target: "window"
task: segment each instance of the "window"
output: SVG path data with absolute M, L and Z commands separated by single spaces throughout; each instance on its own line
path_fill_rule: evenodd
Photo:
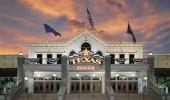
M 71 51 L 69 54 L 69 56 L 72 56 L 77 53 L 75 51 Z
M 88 43 L 86 42 L 82 44 L 81 47 L 81 51 L 85 50 L 86 49 L 90 51 L 91 51 L 91 45 Z
M 121 60 L 123 61 L 119 64 L 124 64 L 125 62 L 124 58 L 125 58 L 124 54 L 120 54 L 119 56 L 120 60 Z
M 62 54 L 57 54 L 57 59 L 58 57 L 57 64 L 61 64 L 61 60 Z
M 129 64 L 134 64 L 134 59 L 133 61 L 134 57 L 134 54 L 129 54 Z
M 115 55 L 114 54 L 110 54 L 111 58 L 111 64 L 115 64 Z
M 37 58 L 38 58 L 37 64 L 42 64 L 42 54 L 37 54 Z
M 100 55 L 98 56 L 103 56 L 102 52 L 101 51 L 97 51 L 96 54 Z
M 47 60 L 47 64 L 51 64 L 48 60 L 50 58 L 52 58 L 52 54 L 47 54 Z

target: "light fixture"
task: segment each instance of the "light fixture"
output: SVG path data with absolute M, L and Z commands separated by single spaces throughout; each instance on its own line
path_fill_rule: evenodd
M 79 77 L 79 74 L 76 74 L 77 77 Z
M 19 52 L 19 55 L 22 56 L 24 54 L 21 52 Z
M 37 77 L 40 77 L 42 75 L 39 73 L 37 73 Z
M 94 77 L 95 75 L 96 74 L 91 75 Z
M 65 50 L 63 53 L 64 56 L 66 56 Z
M 107 51 L 106 53 L 107 57 L 109 54 Z
M 152 52 L 149 52 L 149 55 L 152 55 Z
M 28 80 L 28 77 L 23 78 L 26 80 Z
M 133 73 L 130 75 L 133 77 L 136 75 Z
M 120 76 L 118 75 L 120 74 L 116 74 L 116 77 Z
M 144 77 L 144 80 L 147 80 L 147 77 Z
M 56 77 L 56 74 L 53 74 L 54 77 Z

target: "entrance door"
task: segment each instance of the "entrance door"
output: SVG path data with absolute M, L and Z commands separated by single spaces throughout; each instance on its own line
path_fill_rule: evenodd
M 94 76 L 92 77 L 87 75 L 83 75 L 80 77 L 70 77 L 70 93 L 80 93 L 78 94 L 87 93 L 102 93 L 102 78 L 100 77 Z

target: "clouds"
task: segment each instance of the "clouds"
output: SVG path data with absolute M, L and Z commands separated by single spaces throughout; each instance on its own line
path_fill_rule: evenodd
M 35 0 L 21 0 L 22 3 L 26 5 L 31 9 L 39 12 L 44 14 L 48 16 L 55 17 L 66 16 L 70 19 L 75 19 L 76 17 L 76 13 L 75 15 L 73 1 L 71 0 L 47 0 L 49 1 L 45 0 L 36 0 L 36 3 Z
M 96 35 L 105 40 L 110 41 L 124 41 L 123 39 L 127 37 L 126 30 L 127 32 L 127 24 L 129 20 L 131 25 L 138 42 L 139 41 L 149 42 L 145 49 L 153 50 L 156 52 L 162 52 L 166 53 L 170 52 L 170 48 L 166 48 L 170 45 L 170 40 L 168 39 L 170 36 L 170 18 L 169 20 L 170 12 L 170 7 L 166 5 L 170 4 L 170 1 L 166 0 L 162 1 L 162 0 L 105 0 L 45 0 L 28 0 L 18 0 L 10 2 L 6 0 L 0 2 L 0 13 L 1 11 L 0 20 L 0 28 L 1 32 L 0 43 L 0 47 L 6 46 L 6 48 L 0 50 L 0 54 L 4 54 L 6 50 L 7 52 L 15 53 L 20 47 L 27 54 L 26 46 L 29 42 L 49 40 L 50 41 L 66 41 L 72 38 L 84 27 L 88 27 L 88 23 L 86 11 L 86 8 L 89 8 L 92 15 L 95 26 Z M 50 34 L 46 34 L 44 31 L 43 23 L 47 23 L 61 33 L 63 37 L 57 38 L 54 37 Z M 158 49 L 163 47 L 164 50 Z M 128 37 L 129 41 L 132 41 Z M 7 43 L 13 43 L 12 45 Z

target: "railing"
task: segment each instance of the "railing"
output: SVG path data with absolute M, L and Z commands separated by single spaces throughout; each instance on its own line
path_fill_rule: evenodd
M 114 58 L 112 59 L 111 60 L 111 64 L 146 64 L 147 63 L 147 59 L 139 58 Z
M 26 58 L 26 60 L 25 64 L 61 64 L 61 58 Z M 146 64 L 147 63 L 147 59 L 139 58 L 114 58 L 112 59 L 111 60 L 111 64 Z
M 26 60 L 25 64 L 61 64 L 61 58 L 26 58 Z
M 115 100 L 115 95 L 113 94 L 115 94 L 111 86 L 110 87 L 106 87 L 106 93 L 108 96 L 108 100 Z

